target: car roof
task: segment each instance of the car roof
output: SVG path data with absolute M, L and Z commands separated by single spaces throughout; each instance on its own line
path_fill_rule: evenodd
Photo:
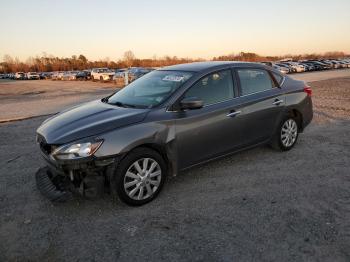
M 211 69 L 219 68 L 228 66 L 239 67 L 261 67 L 265 68 L 266 66 L 262 64 L 258 63 L 243 62 L 237 61 L 211 61 L 207 62 L 198 62 L 182 64 L 164 67 L 158 70 L 182 71 L 185 71 L 198 72 L 206 70 Z

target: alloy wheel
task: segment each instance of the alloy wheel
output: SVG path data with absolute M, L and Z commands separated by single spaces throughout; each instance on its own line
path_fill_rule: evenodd
M 281 141 L 284 146 L 287 147 L 287 148 L 292 146 L 295 142 L 297 138 L 298 134 L 298 127 L 296 121 L 293 119 L 289 119 L 283 123 L 281 130 Z
M 157 161 L 151 158 L 141 158 L 130 165 L 124 177 L 124 189 L 126 193 L 131 199 L 138 200 L 144 200 L 152 197 L 159 187 L 161 183 L 162 175 L 161 167 Z

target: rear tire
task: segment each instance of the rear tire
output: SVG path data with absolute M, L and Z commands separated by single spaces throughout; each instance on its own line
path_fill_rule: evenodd
M 276 132 L 273 137 L 270 144 L 272 148 L 282 151 L 287 151 L 293 148 L 297 142 L 300 128 L 298 123 L 299 123 L 298 119 L 294 117 L 290 116 L 286 116 L 281 122 L 278 127 Z
M 122 159 L 111 179 L 110 185 L 112 194 L 117 195 L 121 201 L 132 206 L 138 206 L 143 205 L 153 200 L 158 195 L 162 188 L 166 179 L 167 171 L 166 164 L 162 156 L 154 150 L 146 148 L 137 148 L 129 153 L 126 157 Z

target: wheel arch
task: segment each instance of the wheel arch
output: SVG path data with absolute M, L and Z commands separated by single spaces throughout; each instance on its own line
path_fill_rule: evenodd
M 298 126 L 300 130 L 298 131 L 301 132 L 302 132 L 304 128 L 303 123 L 303 118 L 302 114 L 298 109 L 294 108 L 290 108 L 287 112 L 287 115 L 292 117 L 296 119 L 297 121 Z
M 152 150 L 156 152 L 162 157 L 166 164 L 168 171 L 168 172 L 173 173 L 174 169 L 174 165 L 172 161 L 170 159 L 169 152 L 166 147 L 165 145 L 161 145 L 156 143 L 144 143 L 136 146 L 124 153 L 120 160 L 121 161 L 129 154 L 133 151 L 140 148 L 144 148 Z

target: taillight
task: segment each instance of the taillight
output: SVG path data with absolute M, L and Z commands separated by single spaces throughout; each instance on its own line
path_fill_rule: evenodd
M 307 93 L 307 94 L 310 98 L 312 95 L 312 89 L 311 88 L 307 86 L 308 87 L 304 87 L 304 92 Z

